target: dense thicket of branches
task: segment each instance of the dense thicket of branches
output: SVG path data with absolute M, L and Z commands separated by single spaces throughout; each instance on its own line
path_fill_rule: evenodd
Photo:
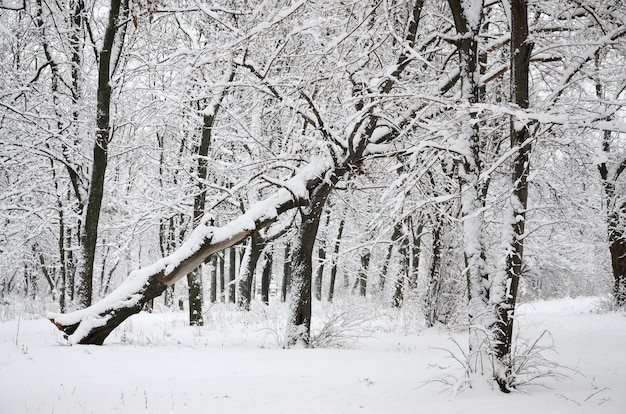
M 267 303 L 271 279 L 290 303 L 286 343 L 310 345 L 311 301 L 351 294 L 379 298 L 395 308 L 416 300 L 429 325 L 464 316 L 470 325 L 469 368 L 495 379 L 504 392 L 516 385 L 510 369 L 515 305 L 519 297 L 610 293 L 616 307 L 626 304 L 626 156 L 624 110 L 626 90 L 626 5 L 618 1 L 549 0 L 544 2 L 464 0 L 300 1 L 273 0 L 252 4 L 246 0 L 194 4 L 173 0 L 61 0 L 55 3 L 29 2 L 24 10 L 0 10 L 0 293 L 3 297 L 53 295 L 62 313 L 49 316 L 73 343 L 101 343 L 116 326 L 164 293 L 166 307 L 185 295 L 192 324 L 202 324 L 202 287 L 210 284 L 211 300 L 236 302 L 247 312 L 259 286 Z M 228 256 L 229 278 L 211 257 L 238 243 L 246 244 L 245 254 Z M 187 277 L 188 293 L 174 290 L 175 281 Z M 204 267 L 211 267 L 212 277 L 204 280 Z M 265 248 L 272 259 L 259 260 Z

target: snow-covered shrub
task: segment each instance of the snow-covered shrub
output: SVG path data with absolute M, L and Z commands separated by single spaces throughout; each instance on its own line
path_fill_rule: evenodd
M 371 320 L 371 316 L 367 310 L 361 306 L 344 309 L 325 317 L 322 328 L 311 336 L 310 346 L 316 348 L 356 348 L 359 344 L 359 340 L 369 335 L 365 329 L 365 325 Z

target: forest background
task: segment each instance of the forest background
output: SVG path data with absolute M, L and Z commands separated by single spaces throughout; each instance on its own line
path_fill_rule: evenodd
M 50 317 L 73 343 L 101 343 L 116 326 L 141 309 L 185 307 L 192 325 L 202 325 L 207 303 L 224 301 L 249 311 L 258 289 L 261 301 L 280 300 L 291 302 L 284 345 L 311 345 L 311 303 L 355 294 L 396 307 L 411 305 L 427 325 L 467 322 L 470 328 L 469 368 L 484 356 L 492 362 L 487 373 L 505 392 L 516 385 L 510 352 L 516 301 L 582 295 L 608 295 L 612 308 L 626 303 L 626 226 L 624 113 L 626 5 L 619 1 L 331 1 L 233 1 L 220 3 L 134 0 L 3 1 L 0 13 L 0 128 L 0 292 L 4 302 L 51 298 L 56 305 Z M 186 277 L 187 288 L 174 282 Z

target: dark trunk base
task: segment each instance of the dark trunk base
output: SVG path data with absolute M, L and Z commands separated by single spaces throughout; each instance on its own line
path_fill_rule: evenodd
M 89 331 L 84 337 L 77 342 L 79 344 L 102 345 L 104 341 L 113 330 L 129 317 L 140 312 L 148 302 L 162 294 L 168 288 L 162 281 L 162 273 L 149 278 L 148 282 L 144 286 L 141 292 L 135 292 L 142 296 L 134 305 L 120 306 L 106 310 L 98 314 L 98 318 L 107 318 L 106 323 L 101 326 L 95 327 L 86 326 Z M 64 338 L 67 339 L 78 330 L 81 324 L 85 323 L 92 324 L 94 319 L 90 318 L 81 318 L 80 321 L 72 324 L 63 324 L 59 322 L 53 317 L 48 319 L 60 330 L 64 333 Z

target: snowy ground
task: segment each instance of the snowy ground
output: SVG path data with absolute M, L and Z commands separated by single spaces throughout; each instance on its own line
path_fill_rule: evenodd
M 483 378 L 473 379 L 472 386 L 453 394 L 453 387 L 462 383 L 463 373 L 459 363 L 444 348 L 459 356 L 460 352 L 450 337 L 464 345 L 466 337 L 462 330 L 439 327 L 424 330 L 420 325 L 421 316 L 413 318 L 409 310 L 395 311 L 369 304 L 365 313 L 363 305 L 317 309 L 318 319 L 328 320 L 348 308 L 349 320 L 358 320 L 358 325 L 340 324 L 333 329 L 351 349 L 281 349 L 284 305 L 276 304 L 266 308 L 256 303 L 252 313 L 244 314 L 226 305 L 216 305 L 207 311 L 207 325 L 201 328 L 186 327 L 186 314 L 145 313 L 133 317 L 109 337 L 103 346 L 65 346 L 58 331 L 45 319 L 13 319 L 0 322 L 0 413 L 244 413 L 493 413 L 505 409 L 507 414 L 566 413 L 626 413 L 626 313 L 595 312 L 596 299 L 583 298 L 524 304 L 519 309 L 520 337 L 534 339 L 548 329 L 540 344 L 546 346 L 553 342 L 557 353 L 547 351 L 545 356 L 566 367 L 557 369 L 564 379 L 546 378 L 539 383 L 548 386 L 525 386 L 517 393 L 506 395 L 491 389 Z M 434 379 L 452 382 L 452 387 L 429 381 Z

